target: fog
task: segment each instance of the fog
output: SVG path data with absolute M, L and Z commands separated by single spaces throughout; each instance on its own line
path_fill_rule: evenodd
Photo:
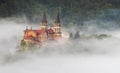
M 21 39 L 22 39 L 24 28 L 25 30 L 26 26 L 33 27 L 33 29 L 39 29 L 39 25 L 29 25 L 26 23 L 19 23 L 15 21 L 11 20 L 0 19 L 0 24 L 0 69 L 0 73 L 81 73 L 119 73 L 120 71 L 119 69 L 120 65 L 120 52 L 119 54 L 120 50 L 120 31 L 118 26 L 114 24 L 118 24 L 117 23 L 113 22 L 105 22 L 99 21 L 99 24 L 101 25 L 96 24 L 98 23 L 98 20 L 93 20 L 84 22 L 85 25 L 83 26 L 78 27 L 72 26 L 68 28 L 66 28 L 63 26 L 62 25 L 63 36 L 65 36 L 56 43 L 57 42 L 50 42 L 52 41 L 47 42 L 38 49 L 34 51 L 30 51 L 19 53 L 15 50 L 17 50 L 16 46 L 19 45 Z M 79 34 L 81 35 L 79 39 L 69 39 L 69 34 L 71 31 L 74 35 L 77 29 L 78 30 L 81 32 Z M 103 34 L 110 35 L 110 37 L 106 37 L 101 39 L 99 39 L 93 36 L 96 34 Z

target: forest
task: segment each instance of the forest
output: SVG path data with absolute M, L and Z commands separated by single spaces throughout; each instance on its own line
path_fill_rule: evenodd
M 118 0 L 0 0 L 0 18 L 13 17 L 13 16 L 15 17 L 19 17 L 25 15 L 29 20 L 34 22 L 35 19 L 39 19 L 43 13 L 44 12 L 46 12 L 52 19 L 55 15 L 57 10 L 58 10 L 58 8 L 61 13 L 61 17 L 64 19 L 62 20 L 67 22 L 72 21 L 67 18 L 71 18 L 73 22 L 79 21 L 80 22 L 86 20 L 100 18 L 104 19 L 103 18 L 107 19 L 108 18 L 108 19 L 112 17 L 113 18 L 118 18 L 117 16 L 119 15 L 120 18 L 119 11 L 120 13 L 119 8 L 120 10 L 120 1 Z M 116 16 L 111 16 L 106 18 L 106 16 L 104 16 L 104 13 L 108 13 L 111 8 L 111 10 L 113 9 L 117 10 L 118 10 Z M 115 11 L 113 10 L 112 14 Z M 99 13 L 100 15 L 100 16 L 98 15 Z

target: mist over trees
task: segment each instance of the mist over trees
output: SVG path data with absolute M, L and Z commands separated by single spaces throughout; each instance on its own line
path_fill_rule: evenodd
M 96 18 L 98 13 L 100 13 L 100 11 L 108 9 L 115 9 L 113 8 L 119 9 L 120 7 L 120 3 L 119 5 L 120 1 L 118 0 L 0 0 L 0 16 L 1 18 L 6 17 L 19 16 L 26 15 L 28 19 L 32 21 L 32 20 L 36 18 L 36 19 L 39 18 L 39 14 L 40 15 L 44 12 L 48 13 L 51 17 L 52 18 L 56 14 L 56 10 L 59 9 L 61 12 L 61 17 L 64 19 L 62 20 L 68 22 L 71 21 L 74 23 L 77 21 L 82 21 L 87 20 L 93 18 L 93 19 Z M 70 18 L 71 18 L 71 20 L 67 19 Z M 101 14 L 103 14 L 102 12 Z

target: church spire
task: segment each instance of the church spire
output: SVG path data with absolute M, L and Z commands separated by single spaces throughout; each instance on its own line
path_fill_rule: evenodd
M 46 15 L 44 11 L 42 22 L 43 23 L 47 23 Z
M 40 27 L 41 29 L 46 30 L 47 26 L 47 21 L 45 11 L 43 15 L 42 23 Z
M 55 23 L 60 23 L 60 21 L 59 10 L 56 17 Z

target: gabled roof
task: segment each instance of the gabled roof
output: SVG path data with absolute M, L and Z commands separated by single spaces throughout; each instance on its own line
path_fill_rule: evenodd
M 38 34 L 41 34 L 45 31 L 43 30 L 32 30 L 34 31 Z
M 34 37 L 31 35 L 29 36 L 25 36 L 26 39 L 30 39 Z

